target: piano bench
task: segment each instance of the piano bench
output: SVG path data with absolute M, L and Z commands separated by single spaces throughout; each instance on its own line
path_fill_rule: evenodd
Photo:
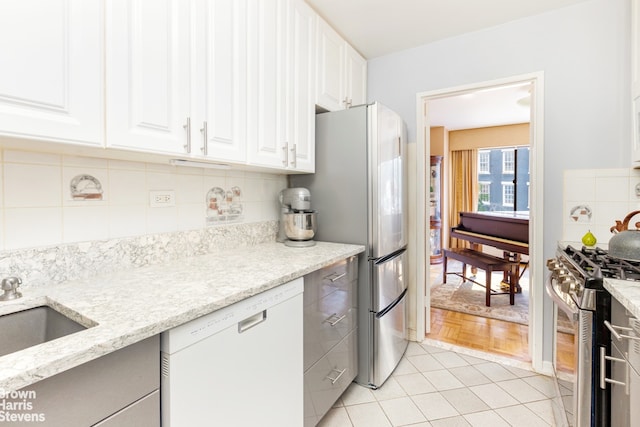
M 494 256 L 475 250 L 464 248 L 443 249 L 444 256 L 443 271 L 443 283 L 446 283 L 446 278 L 447 274 L 455 274 L 462 277 L 463 281 L 470 281 L 486 288 L 486 294 L 485 303 L 489 308 L 491 295 L 499 295 L 506 294 L 510 295 L 510 305 L 514 305 L 514 297 L 518 283 L 518 263 Z M 509 279 L 509 292 L 496 292 L 491 289 L 491 272 L 498 271 L 507 272 Z M 466 277 L 466 266 L 469 265 L 486 271 L 486 282 L 484 285 Z M 448 258 L 455 259 L 463 263 L 462 273 L 447 273 L 447 262 Z

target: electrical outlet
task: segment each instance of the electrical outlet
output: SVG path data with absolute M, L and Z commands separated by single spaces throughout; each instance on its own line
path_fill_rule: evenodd
M 150 207 L 168 207 L 175 206 L 175 191 L 171 190 L 166 190 L 162 191 L 149 191 L 150 199 Z

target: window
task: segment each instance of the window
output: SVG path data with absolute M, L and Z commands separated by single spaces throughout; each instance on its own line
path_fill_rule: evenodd
M 502 182 L 502 191 L 503 195 L 502 200 L 502 204 L 505 206 L 513 206 L 514 204 L 514 187 L 513 183 Z
M 514 173 L 515 167 L 515 152 L 512 148 L 508 150 L 504 150 L 502 151 L 503 173 Z
M 530 194 L 528 190 L 530 177 L 529 173 L 530 157 L 529 147 L 523 146 L 505 146 L 492 148 L 482 148 L 477 150 L 477 168 L 476 183 L 477 195 L 474 205 L 478 211 L 508 212 L 529 210 Z
M 489 205 L 490 203 L 490 183 L 488 182 L 480 182 L 479 185 L 478 197 L 480 206 L 481 205 Z
M 479 151 L 478 154 L 478 173 L 483 174 L 489 174 L 490 172 L 490 151 Z

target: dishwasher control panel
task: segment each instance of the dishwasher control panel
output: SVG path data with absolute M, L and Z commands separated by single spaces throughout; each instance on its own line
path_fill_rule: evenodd
M 171 354 L 210 336 L 244 320 L 268 309 L 303 292 L 303 278 L 299 278 L 255 295 L 171 329 L 161 334 L 161 350 L 166 353 Z

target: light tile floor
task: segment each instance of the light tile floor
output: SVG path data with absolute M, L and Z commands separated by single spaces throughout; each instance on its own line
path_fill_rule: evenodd
M 554 378 L 543 376 L 530 371 L 498 363 L 443 348 L 411 342 L 405 355 L 392 375 L 380 389 L 372 390 L 353 383 L 320 422 L 318 427 L 387 427 L 391 426 L 436 427 L 481 426 L 494 427 L 504 427 L 566 426 L 561 407 L 562 391 Z

